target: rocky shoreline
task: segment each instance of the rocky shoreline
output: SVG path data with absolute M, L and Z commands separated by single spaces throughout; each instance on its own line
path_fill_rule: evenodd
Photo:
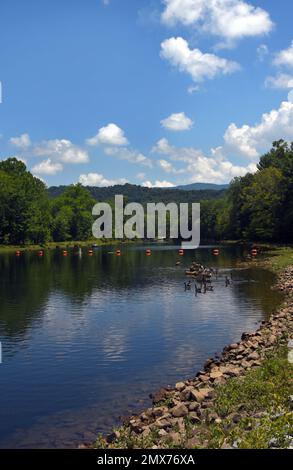
M 100 437 L 94 447 L 113 448 L 125 446 L 126 441 L 131 443 L 130 447 L 171 448 L 182 447 L 187 448 L 204 447 L 204 443 L 199 443 L 197 431 L 199 425 L 209 426 L 213 423 L 218 424 L 222 423 L 222 416 L 215 412 L 214 405 L 217 387 L 224 385 L 232 378 L 245 376 L 249 371 L 260 367 L 267 355 L 272 353 L 276 347 L 286 346 L 289 339 L 293 337 L 293 266 L 289 266 L 279 275 L 275 288 L 281 290 L 286 294 L 286 298 L 280 309 L 267 321 L 263 321 L 257 331 L 250 333 L 243 333 L 240 341 L 225 347 L 220 358 L 212 358 L 207 360 L 202 371 L 198 372 L 195 378 L 177 383 L 174 388 L 164 388 L 151 396 L 154 405 L 137 415 L 132 416 L 125 421 L 122 427 L 116 430 L 106 437 Z M 239 412 L 231 416 L 231 422 L 237 423 L 241 417 L 241 406 Z

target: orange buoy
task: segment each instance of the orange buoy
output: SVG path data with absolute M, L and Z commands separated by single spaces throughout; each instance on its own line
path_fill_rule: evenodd
M 220 250 L 218 249 L 213 249 L 213 252 L 212 252 L 214 256 L 219 256 L 220 254 Z
M 251 251 L 251 255 L 254 257 L 256 257 L 258 254 L 258 250 L 256 249 L 252 249 Z
M 88 253 L 89 256 L 93 256 L 93 250 L 89 250 Z
M 179 249 L 179 254 L 180 256 L 184 256 L 184 250 L 183 249 Z
M 151 256 L 151 250 L 149 249 L 146 250 L 146 255 L 149 256 Z
M 62 254 L 63 254 L 64 257 L 67 257 L 68 255 L 68 251 L 67 250 L 63 250 Z
M 19 250 L 17 250 L 15 254 L 17 256 L 15 257 L 20 257 L 21 255 L 21 251 Z
M 116 250 L 116 256 L 121 256 L 121 250 Z
M 39 250 L 38 252 L 38 256 L 41 257 L 45 256 L 44 255 L 44 251 L 43 250 Z

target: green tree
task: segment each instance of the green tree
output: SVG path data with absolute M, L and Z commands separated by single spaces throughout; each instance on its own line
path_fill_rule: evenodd
M 0 225 L 0 239 L 2 243 L 18 244 L 27 242 L 40 243 L 46 242 L 50 236 L 49 228 L 50 224 L 50 215 L 48 205 L 48 198 L 47 189 L 44 183 L 27 171 L 24 163 L 14 158 L 10 158 L 0 163 L 0 204 L 1 208 Z
M 88 240 L 91 236 L 91 231 L 93 220 L 91 213 L 93 207 L 96 202 L 94 198 L 90 195 L 89 191 L 80 184 L 70 186 L 58 197 L 51 202 L 51 208 L 53 219 L 52 227 L 53 237 L 55 241 L 74 240 Z
M 268 167 L 256 173 L 252 183 L 249 187 L 246 187 L 244 192 L 245 198 L 242 210 L 250 216 L 246 227 L 244 231 L 245 238 L 256 240 L 274 241 L 278 239 L 280 224 L 280 213 L 284 196 L 283 189 L 284 177 L 279 169 L 272 167 Z

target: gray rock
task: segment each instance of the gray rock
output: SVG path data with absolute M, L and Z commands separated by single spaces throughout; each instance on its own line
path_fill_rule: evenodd
M 178 382 L 178 384 L 177 382 L 175 386 L 176 390 L 177 390 L 181 392 L 184 388 L 185 389 L 186 386 L 184 382 Z
M 184 417 L 188 415 L 188 411 L 187 407 L 183 404 L 179 404 L 181 405 L 178 405 L 170 411 L 174 417 Z

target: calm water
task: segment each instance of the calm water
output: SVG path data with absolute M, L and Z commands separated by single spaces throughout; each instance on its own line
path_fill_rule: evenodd
M 252 330 L 280 301 L 279 295 L 269 289 L 274 279 L 270 273 L 259 269 L 235 269 L 235 262 L 240 253 L 228 248 L 222 249 L 220 258 L 212 257 L 210 248 L 203 248 L 191 253 L 186 253 L 179 268 L 175 266 L 178 256 L 177 249 L 157 246 L 150 257 L 146 257 L 144 248 L 124 248 L 120 259 L 110 252 L 109 248 L 96 250 L 92 258 L 84 251 L 81 257 L 71 254 L 65 259 L 58 250 L 45 254 L 44 258 L 38 258 L 37 253 L 27 253 L 18 259 L 13 255 L 0 255 L 0 333 L 3 361 L 0 365 L 0 447 L 73 447 L 83 441 L 92 441 L 98 432 L 108 430 L 119 418 L 149 404 L 148 394 L 160 387 L 194 375 L 208 357 L 218 352 L 228 343 L 239 339 L 242 332 Z M 220 276 L 214 283 L 214 292 L 195 296 L 194 291 L 184 292 L 185 270 L 193 259 L 219 268 Z M 233 281 L 231 287 L 225 288 L 225 275 L 233 270 Z

